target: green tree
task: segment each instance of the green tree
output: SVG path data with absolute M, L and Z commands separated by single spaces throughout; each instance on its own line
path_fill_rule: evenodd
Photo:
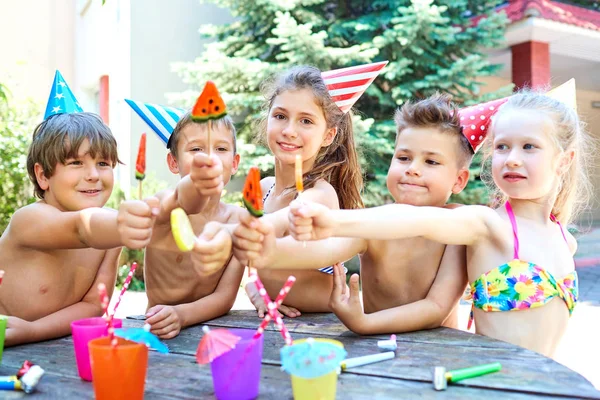
M 202 26 L 201 31 L 204 37 L 216 40 L 206 46 L 205 52 L 193 62 L 174 63 L 174 68 L 191 88 L 185 92 L 171 96 L 176 103 L 191 105 L 207 79 L 214 80 L 224 96 L 232 115 L 239 117 L 243 175 L 250 162 L 269 172 L 273 162 L 267 150 L 260 146 L 248 146 L 256 135 L 253 122 L 259 115 L 263 99 L 259 92 L 259 84 L 271 74 L 296 64 L 312 64 L 324 70 L 389 59 L 387 68 L 355 106 L 362 113 L 354 120 L 358 146 L 362 150 L 361 163 L 367 177 L 364 198 L 367 205 L 378 205 L 391 200 L 385 185 L 385 178 L 392 153 L 395 133 L 392 117 L 396 108 L 409 99 L 426 97 L 438 90 L 452 94 L 456 101 L 470 104 L 507 95 L 512 87 L 482 97 L 480 91 L 482 84 L 477 78 L 495 75 L 502 66 L 489 64 L 485 51 L 501 45 L 507 20 L 505 15 L 494 10 L 501 0 L 268 0 L 207 0 L 228 8 L 236 21 L 223 26 Z M 476 169 L 474 178 L 462 200 L 480 204 L 486 201 L 486 193 L 481 187 Z
M 38 115 L 37 107 L 32 102 L 25 102 L 21 104 L 14 103 L 6 86 L 0 83 L 0 202 L 0 235 L 5 230 L 13 213 L 19 208 L 34 201 L 32 186 L 29 181 L 26 166 L 26 158 L 29 141 L 35 125 L 35 120 Z

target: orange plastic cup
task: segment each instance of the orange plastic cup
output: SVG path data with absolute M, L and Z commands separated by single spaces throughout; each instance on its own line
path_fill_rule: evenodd
M 98 400 L 128 400 L 143 399 L 148 359 L 148 349 L 145 345 L 118 338 L 118 343 L 116 347 L 111 346 L 109 337 L 103 337 L 89 341 L 89 347 L 95 397 Z

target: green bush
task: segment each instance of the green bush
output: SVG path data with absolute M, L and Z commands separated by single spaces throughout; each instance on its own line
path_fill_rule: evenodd
M 28 178 L 26 167 L 26 157 L 31 135 L 35 126 L 39 108 L 32 101 L 22 102 L 15 102 L 11 97 L 7 87 L 0 83 L 0 203 L 0 235 L 5 230 L 14 212 L 24 206 L 35 201 L 33 194 L 33 188 Z

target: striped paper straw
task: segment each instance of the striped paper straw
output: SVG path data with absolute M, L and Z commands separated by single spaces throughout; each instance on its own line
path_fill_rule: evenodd
M 286 345 L 291 345 L 293 341 L 281 317 L 277 314 L 277 310 L 291 289 L 296 279 L 294 276 L 290 276 L 280 291 L 275 301 L 272 302 L 257 273 L 253 273 L 250 278 L 256 286 L 268 309 L 268 313 L 265 317 L 255 333 L 254 338 L 258 338 L 263 334 L 266 327 L 271 320 L 273 320 L 285 341 Z
M 108 311 L 109 299 L 107 293 L 106 287 L 104 283 L 98 284 L 98 288 L 101 304 L 104 311 L 105 319 L 107 323 L 107 328 L 110 341 L 113 346 L 117 346 L 117 340 L 114 334 L 114 329 L 111 316 L 109 316 Z

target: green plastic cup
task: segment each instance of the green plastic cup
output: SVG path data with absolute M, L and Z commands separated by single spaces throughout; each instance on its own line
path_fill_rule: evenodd
M 7 316 L 1 315 L 0 316 L 0 365 L 2 361 L 5 337 L 5 333 L 7 325 Z

